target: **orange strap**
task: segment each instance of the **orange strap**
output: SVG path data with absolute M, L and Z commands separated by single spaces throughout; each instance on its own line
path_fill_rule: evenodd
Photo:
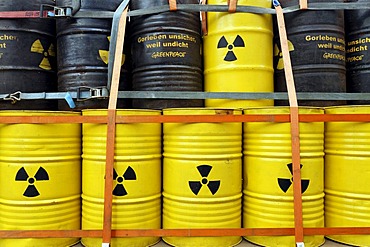
M 124 42 L 125 33 L 126 27 L 126 20 L 128 11 L 128 7 L 126 7 L 121 16 L 119 22 L 117 37 L 115 56 L 113 63 L 112 84 L 111 84 L 109 101 L 108 106 L 107 127 L 106 150 L 105 184 L 104 191 L 104 206 L 103 225 L 103 229 L 102 238 L 103 244 L 110 244 L 112 235 L 111 236 L 112 218 L 112 205 L 113 197 L 112 193 L 113 189 L 113 177 L 114 157 L 115 149 L 116 115 L 116 109 L 118 92 L 120 75 L 122 57 Z
M 207 23 L 207 16 L 206 12 L 202 11 L 201 14 L 201 20 L 202 30 L 203 36 L 206 36 L 208 34 Z M 206 5 L 207 0 L 201 0 L 201 5 Z
M 177 9 L 177 4 L 176 0 L 168 0 L 169 4 L 170 11 L 176 11 Z
M 228 0 L 228 5 L 229 7 L 228 12 L 230 13 L 234 13 L 236 12 L 237 4 L 238 0 Z
M 299 114 L 298 103 L 296 93 L 292 68 L 289 51 L 288 42 L 285 23 L 284 18 L 283 11 L 280 5 L 279 6 L 275 6 L 278 26 L 282 51 L 283 55 L 284 67 L 287 88 L 289 99 L 290 110 L 291 124 L 290 122 L 291 130 L 292 155 L 293 171 L 293 182 L 294 212 L 295 238 L 297 245 L 303 242 L 304 235 L 303 230 L 303 213 L 302 202 L 301 183 L 300 160 L 300 148 L 299 125 Z
M 308 1 L 306 0 L 300 0 L 299 5 L 300 5 L 300 9 L 307 9 L 308 7 Z

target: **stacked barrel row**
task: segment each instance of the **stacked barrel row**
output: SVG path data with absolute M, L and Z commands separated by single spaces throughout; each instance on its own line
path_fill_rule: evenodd
M 117 124 L 113 183 L 112 229 L 241 228 L 277 228 L 294 227 L 292 164 L 290 124 L 274 122 L 245 122 L 226 122 L 222 123 L 163 123 L 127 123 Z M 0 230 L 41 230 L 102 229 L 104 196 L 106 137 L 106 124 L 90 123 L 76 123 L 54 124 L 0 124 Z M 300 127 L 303 221 L 304 227 L 370 226 L 370 213 L 367 165 L 370 159 L 370 124 L 350 122 L 307 122 L 301 122 Z M 165 241 L 174 246 L 231 246 L 241 242 L 241 237 L 164 237 Z M 0 246 L 64 246 L 73 244 L 80 239 L 0 239 Z M 164 109 L 163 114 L 168 116 L 185 115 L 241 115 L 243 110 L 186 108 L 182 109 Z M 300 114 L 338 114 L 368 113 L 370 109 L 366 106 L 359 107 L 300 108 Z M 294 246 L 294 236 L 265 237 L 245 236 L 248 241 L 264 246 Z M 139 237 L 135 238 L 113 238 L 112 246 L 149 246 L 160 240 L 156 237 Z M 1 111 L 0 116 L 74 116 L 80 113 L 31 111 Z M 289 114 L 289 107 L 246 108 L 243 114 L 254 115 Z M 327 236 L 342 243 L 365 246 L 370 240 L 368 235 L 360 236 Z M 154 110 L 117 110 L 118 116 L 158 116 L 162 112 Z M 305 236 L 305 246 L 320 246 L 324 241 L 324 236 Z M 84 246 L 101 246 L 101 238 L 81 238 Z M 107 116 L 107 110 L 83 110 L 83 116 Z
M 278 31 L 272 14 L 207 12 L 207 33 L 201 33 L 199 14 L 194 12 L 175 11 L 141 16 L 134 16 L 128 21 L 119 90 L 148 91 L 227 92 L 277 92 L 286 91 L 283 61 Z M 92 18 L 66 18 L 55 21 L 51 19 L 2 19 L 2 27 L 0 37 L 1 86 L 0 93 L 9 94 L 18 92 L 29 93 L 56 92 L 79 92 L 107 86 L 108 77 L 109 49 L 112 21 L 108 19 Z M 318 11 L 300 11 L 285 14 L 289 46 L 297 92 L 368 92 L 367 81 L 369 71 L 369 60 L 366 55 L 370 25 L 365 17 L 369 10 L 359 10 L 347 11 L 344 16 L 344 10 L 322 10 Z M 174 99 L 133 99 L 132 105 L 128 99 L 119 99 L 118 108 L 134 108 L 159 109 L 179 107 L 231 107 L 273 106 L 274 102 L 270 100 L 210 99 L 203 100 L 195 99 L 180 100 Z M 1 101 L 1 109 L 25 109 L 56 110 L 56 103 L 51 100 L 35 100 L 30 103 L 22 101 L 10 104 L 16 97 L 9 97 L 9 101 Z M 82 1 L 79 11 L 115 11 L 121 0 L 105 0 L 103 1 Z M 38 10 L 41 4 L 53 5 L 53 1 L 40 0 L 25 4 L 20 0 L 7 4 L 2 4 L 1 11 L 22 10 Z M 74 110 L 107 108 L 107 100 L 96 99 L 74 101 Z M 152 1 L 136 1 L 130 1 L 130 10 L 140 10 L 154 8 L 168 4 L 168 0 Z M 317 106 L 340 105 L 347 102 L 339 100 L 301 101 L 300 105 Z M 271 8 L 272 0 L 260 0 L 256 1 L 242 0 L 237 4 L 267 8 Z M 72 104 L 65 100 L 58 100 L 58 110 L 71 110 Z M 282 0 L 282 7 L 288 7 L 297 4 L 295 0 Z M 56 6 L 71 6 L 70 0 L 57 0 Z M 208 4 L 226 5 L 227 0 L 210 0 Z M 312 2 L 340 3 L 342 0 L 313 1 Z M 182 4 L 197 4 L 198 0 L 185 0 Z M 287 101 L 276 101 L 275 105 L 287 105 Z

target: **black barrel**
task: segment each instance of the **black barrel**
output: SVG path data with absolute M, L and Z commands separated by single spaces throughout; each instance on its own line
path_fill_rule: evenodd
M 138 17 L 133 17 L 131 21 L 131 49 L 133 65 L 132 66 L 132 80 L 133 90 L 142 91 L 202 91 L 203 87 L 203 78 L 201 53 L 201 46 L 200 23 L 199 13 L 176 11 Z M 203 106 L 203 100 L 133 99 L 133 108 L 145 108 L 160 109 L 172 107 L 196 107 Z M 168 5 L 168 0 L 132 0 L 130 3 L 131 10 L 154 8 L 159 6 Z M 181 0 L 177 3 L 184 4 L 197 4 L 198 0 Z
M 296 89 L 297 92 L 346 93 L 345 43 L 344 24 L 344 10 L 330 10 L 304 11 L 304 10 L 284 15 L 289 43 L 289 47 Z M 286 92 L 286 85 L 282 55 L 279 42 L 278 34 L 276 31 L 275 46 L 275 91 L 280 92 Z M 309 106 L 324 106 L 345 104 L 345 101 L 325 100 L 301 100 L 298 104 Z M 293 6 L 299 3 L 295 0 L 280 0 L 283 7 Z M 333 4 L 343 2 L 342 0 L 313 0 L 309 3 L 318 3 L 327 2 Z M 280 105 L 286 105 L 288 101 L 276 101 L 275 104 Z
M 16 92 L 29 93 L 34 93 L 51 92 L 56 91 L 56 67 L 55 34 L 55 21 L 51 19 L 28 18 L 26 19 L 0 19 L 0 94 L 12 94 Z M 36 0 L 32 1 L 14 0 L 0 0 L 0 11 L 39 11 L 42 4 L 54 5 L 54 1 L 50 0 Z M 13 104 L 9 101 L 0 100 L 0 109 L 21 109 L 25 110 L 29 109 L 36 110 L 51 110 L 56 109 L 56 102 L 45 100 L 19 101 Z M 13 96 L 19 96 L 19 93 Z
M 370 93 L 370 17 L 370 10 L 362 10 L 345 10 L 346 32 L 347 76 L 347 88 L 349 93 Z M 351 101 L 350 104 L 370 104 L 370 100 L 368 101 Z M 353 0 L 350 2 L 368 3 L 368 0 L 359 0 L 357 1 Z
M 111 19 L 83 18 L 71 18 L 67 19 L 61 19 L 57 20 L 57 35 L 58 57 L 58 90 L 61 92 L 77 92 L 79 89 L 83 91 L 89 90 L 89 88 L 99 88 L 107 86 L 108 70 L 108 55 L 110 40 L 112 21 Z M 79 12 L 90 11 L 115 11 L 121 2 L 121 0 L 81 0 L 81 4 Z M 130 86 L 130 59 L 126 51 L 123 57 L 119 90 L 121 91 L 128 90 Z M 77 101 L 75 110 L 104 108 L 108 107 L 108 99 L 90 99 L 83 101 Z M 57 6 L 71 6 L 71 0 L 56 0 Z M 127 100 L 120 99 L 117 104 L 117 108 L 125 108 L 129 106 Z M 59 101 L 59 110 L 69 110 L 70 108 L 66 101 Z M 125 38 L 125 47 L 127 47 L 127 41 Z

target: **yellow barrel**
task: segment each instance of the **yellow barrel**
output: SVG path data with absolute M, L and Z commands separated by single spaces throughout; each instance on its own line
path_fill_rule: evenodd
M 244 123 L 244 166 L 243 179 L 244 183 L 243 190 L 243 224 L 245 228 L 277 228 L 294 227 L 294 216 L 291 142 L 290 123 L 261 122 Z M 303 208 L 303 227 L 324 227 L 324 122 L 299 123 L 300 133 L 301 179 Z M 269 237 L 247 236 L 246 239 L 259 245 L 272 247 L 283 246 L 295 246 L 294 236 L 275 236 Z M 244 110 L 244 114 L 289 114 L 289 107 L 271 107 L 267 108 L 257 108 Z M 317 247 L 324 243 L 324 236 L 304 236 L 305 247 Z M 299 108 L 299 114 L 324 114 L 323 109 L 315 108 Z
M 325 211 L 325 219 L 326 227 L 370 227 L 370 188 L 369 184 L 370 178 L 369 168 L 370 162 L 370 123 L 366 122 L 327 122 L 325 128 Z M 338 235 L 327 237 L 339 242 L 356 246 L 370 246 L 370 235 Z M 325 109 L 325 114 L 369 114 L 370 110 L 370 106 L 344 106 L 342 107 L 329 107 Z
M 163 229 L 228 228 L 241 228 L 242 164 L 242 123 L 164 123 L 163 128 L 164 133 L 163 184 Z M 164 241 L 174 246 L 188 247 L 200 246 L 204 247 L 231 246 L 238 244 L 241 240 L 240 236 L 224 237 L 163 237 Z M 222 110 L 194 108 L 195 109 L 167 109 L 163 110 L 163 115 L 210 115 L 229 114 L 242 115 L 241 110 Z
M 204 86 L 206 92 L 273 92 L 273 42 L 272 19 L 271 15 L 267 15 L 247 13 L 237 13 L 207 12 L 208 35 L 204 37 Z M 241 108 L 253 106 L 273 106 L 273 100 L 250 100 L 210 99 L 205 101 L 206 107 L 241 107 Z M 272 0 L 239 0 L 237 5 L 244 5 L 271 8 L 272 4 Z M 208 0 L 208 4 L 223 5 L 227 5 L 228 0 Z
M 54 124 L 0 124 L 0 230 L 80 230 L 81 158 L 81 124 L 72 123 Z M 63 247 L 72 245 L 80 240 L 77 238 L 13 239 L 0 239 L 0 246 L 9 247 Z M 0 116 L 76 116 L 80 113 L 62 112 L 32 111 L 1 111 Z
M 131 123 L 129 124 L 116 124 L 116 131 L 115 154 L 112 214 L 112 229 L 159 229 L 161 225 L 161 123 Z M 83 123 L 82 197 L 82 229 L 87 230 L 103 228 L 104 195 L 106 150 L 106 140 L 107 124 Z M 134 246 L 150 246 L 159 241 L 159 237 L 139 237 L 137 238 L 112 238 L 111 246 L 119 247 Z M 117 116 L 142 115 L 160 115 L 161 111 L 147 110 L 117 110 Z M 89 247 L 102 246 L 102 238 L 82 238 L 83 245 Z M 107 110 L 83 110 L 83 116 L 107 116 Z

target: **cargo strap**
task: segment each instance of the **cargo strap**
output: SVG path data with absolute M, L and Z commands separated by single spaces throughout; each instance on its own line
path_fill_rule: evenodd
M 10 11 L 0 12 L 0 18 L 40 18 L 41 15 L 43 18 L 50 17 L 60 17 L 85 18 L 108 19 L 112 19 L 114 14 L 112 11 L 79 11 L 75 8 L 69 6 L 64 8 L 72 9 L 72 16 L 64 15 L 60 15 L 60 11 L 56 10 L 59 14 L 53 14 L 53 11 L 46 11 L 42 12 L 38 11 Z M 311 3 L 305 8 L 304 6 L 305 0 L 300 0 L 303 2 L 298 5 L 286 7 L 282 9 L 284 14 L 299 11 L 302 9 L 315 10 L 365 10 L 370 9 L 370 3 L 358 2 L 335 3 L 335 4 L 325 2 L 319 3 Z M 176 10 L 180 11 L 195 12 L 229 12 L 229 6 L 218 5 L 194 4 L 176 4 Z M 168 6 L 158 6 L 153 8 L 134 10 L 128 12 L 128 16 L 130 17 L 162 13 L 170 11 Z M 236 11 L 242 13 L 269 14 L 276 14 L 275 10 L 271 8 L 238 5 Z M 64 9 L 65 13 L 69 12 L 69 10 Z M 55 7 L 59 9 L 64 7 Z
M 109 95 L 107 87 L 99 87 L 95 88 L 83 86 L 78 88 L 75 92 L 48 92 L 28 93 L 24 93 L 20 91 L 17 91 L 13 93 L 0 95 L 0 100 L 7 101 L 14 104 L 22 100 L 66 100 L 71 109 L 75 107 L 74 98 L 78 101 L 84 101 L 94 99 L 106 99 Z
M 299 111 L 292 68 L 288 44 L 288 41 L 285 24 L 283 11 L 278 0 L 273 0 L 273 4 L 276 10 L 277 20 L 284 65 L 284 69 L 287 89 L 289 98 L 290 112 L 291 141 L 293 172 L 293 188 L 294 210 L 294 221 L 295 241 L 297 247 L 304 247 L 302 244 L 304 239 L 303 226 L 303 216 L 302 201 L 301 182 L 300 159 L 300 150 Z
M 0 12 L 0 18 L 4 19 L 5 18 L 10 19 L 14 18 L 18 19 L 27 18 L 50 18 L 71 17 L 72 15 L 72 7 L 59 7 L 51 5 L 42 4 L 39 11 L 6 11 Z
M 229 5 L 228 12 L 230 13 L 234 13 L 236 12 L 237 4 L 238 0 L 228 0 L 228 7 Z
M 264 92 L 245 92 L 241 93 L 233 92 L 199 92 L 159 91 L 118 91 L 118 98 L 147 98 L 170 99 L 255 99 L 288 100 L 288 95 L 284 92 L 276 92 L 272 93 Z M 107 87 L 95 88 L 86 87 L 73 92 L 48 92 L 26 93 L 19 91 L 7 94 L 0 94 L 0 100 L 13 102 L 15 103 L 22 100 L 60 100 L 65 99 L 66 94 L 69 94 L 71 98 L 80 101 L 85 101 L 91 99 L 105 99 L 109 97 L 109 93 Z M 354 101 L 369 100 L 370 96 L 370 93 L 332 93 L 304 92 L 298 92 L 296 97 L 300 100 L 352 100 Z
M 106 155 L 104 197 L 104 210 L 103 221 L 102 244 L 103 247 L 107 247 L 110 245 L 112 234 L 112 211 L 113 193 L 112 195 L 113 187 L 113 172 L 115 148 L 116 122 L 116 111 L 121 65 L 125 34 L 129 0 L 124 0 L 116 10 L 113 17 L 111 33 L 111 40 L 109 49 L 108 72 L 108 80 L 107 85 L 110 92 L 109 99 L 107 117 L 106 153 Z
M 65 17 L 71 17 L 72 15 L 72 11 L 73 11 L 72 7 L 67 6 L 65 7 L 59 7 L 51 5 L 43 4 L 42 4 L 40 8 L 40 17 L 44 18 L 48 17 L 56 18 Z M 47 16 L 45 17 L 43 15 L 44 12 L 47 12 Z
M 308 4 L 307 0 L 300 0 L 299 5 L 301 10 L 302 9 L 307 9 L 308 8 Z
M 176 11 L 177 9 L 177 4 L 176 0 L 168 0 L 169 4 L 169 7 L 170 11 Z
M 204 36 L 208 35 L 207 20 L 207 16 L 206 12 L 202 11 L 200 12 L 201 14 L 201 19 L 202 31 L 202 35 Z M 200 3 L 202 5 L 206 5 L 207 0 L 201 0 Z

